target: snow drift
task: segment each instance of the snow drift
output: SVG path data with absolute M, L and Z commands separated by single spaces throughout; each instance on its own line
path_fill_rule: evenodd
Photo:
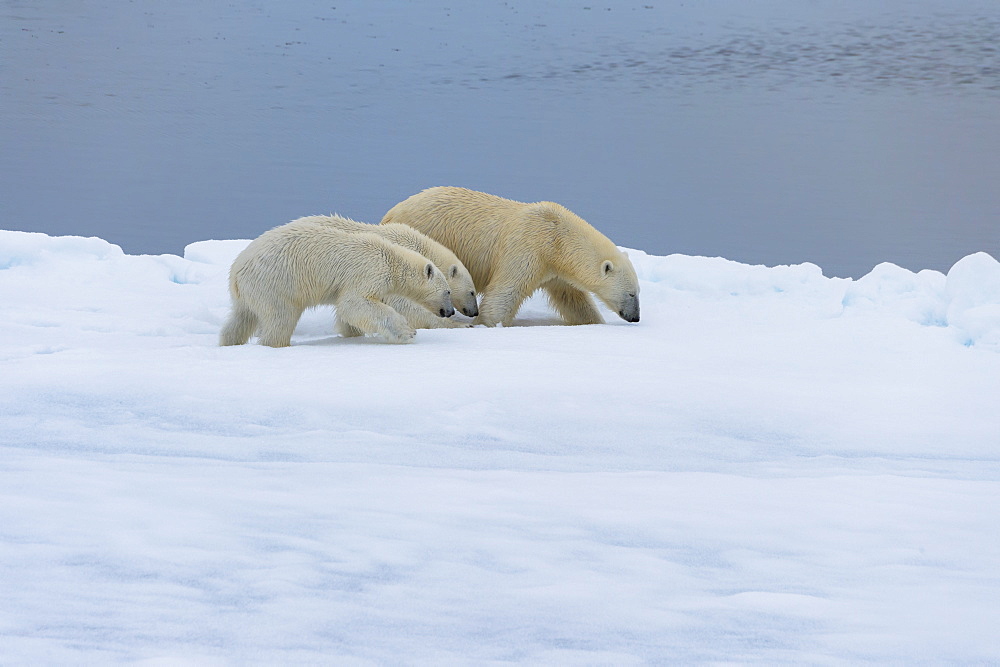
M 306 313 L 289 349 L 215 345 L 228 305 L 227 266 L 248 241 L 202 241 L 178 256 L 130 256 L 102 240 L 0 231 L 0 599 L 0 663 L 124 661 L 178 662 L 529 663 L 985 661 L 1000 659 L 993 619 L 1000 613 L 1000 446 L 1000 263 L 983 252 L 962 259 L 946 274 L 881 265 L 858 281 L 826 278 L 816 265 L 752 267 L 713 257 L 655 256 L 629 250 L 641 282 L 642 322 L 631 326 L 608 313 L 606 326 L 561 327 L 541 298 L 529 300 L 514 327 L 420 331 L 413 346 L 333 337 L 331 309 Z

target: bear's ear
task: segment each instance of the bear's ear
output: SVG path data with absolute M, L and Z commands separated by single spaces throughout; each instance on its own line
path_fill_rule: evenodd
M 606 276 L 613 271 L 614 267 L 613 263 L 609 260 L 605 260 L 602 266 L 602 274 Z
M 434 272 L 434 267 L 432 263 L 428 262 L 425 267 L 424 271 L 427 279 L 433 278 Z
M 454 279 L 455 278 L 457 277 L 458 271 L 457 265 L 452 265 L 452 266 L 449 273 L 450 277 Z

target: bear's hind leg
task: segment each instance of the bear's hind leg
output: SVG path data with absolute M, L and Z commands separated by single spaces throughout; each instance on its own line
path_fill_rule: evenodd
M 554 279 L 547 282 L 543 287 L 547 293 L 551 304 L 568 324 L 572 325 L 595 324 L 602 324 L 604 320 L 590 295 L 574 287 L 560 279 Z
M 259 343 L 271 347 L 285 347 L 290 345 L 291 336 L 303 310 L 290 304 L 285 304 L 271 309 L 260 317 L 261 321 L 259 329 Z
M 412 342 L 416 333 L 403 316 L 382 302 L 363 297 L 343 297 L 337 304 L 338 316 L 344 323 L 366 333 L 377 333 L 391 343 L 399 344 Z
M 254 313 L 241 302 L 234 302 L 229 316 L 220 333 L 219 346 L 241 345 L 247 342 L 258 326 L 258 319 Z

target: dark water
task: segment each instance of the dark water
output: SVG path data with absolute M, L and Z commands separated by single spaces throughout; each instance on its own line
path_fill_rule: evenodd
M 187 242 L 213 238 L 249 238 L 300 215 L 335 212 L 375 223 L 391 205 L 426 186 L 461 185 L 523 200 L 553 199 L 573 209 L 620 244 L 659 254 L 719 255 L 754 264 L 817 262 L 828 275 L 859 276 L 881 261 L 944 270 L 967 253 L 984 250 L 1000 257 L 1000 3 L 989 0 L 678 2 L 337 2 L 93 1 L 41 0 L 0 3 L 0 228 L 100 236 L 133 253 L 179 253 Z

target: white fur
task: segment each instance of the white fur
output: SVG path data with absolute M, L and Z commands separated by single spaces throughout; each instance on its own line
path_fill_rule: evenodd
M 393 207 L 383 218 L 382 223 L 402 223 L 413 227 L 451 249 L 464 264 L 483 293 L 477 322 L 490 326 L 498 324 L 510 325 L 523 301 L 539 288 L 546 290 L 553 305 L 568 324 L 602 323 L 603 319 L 590 296 L 591 292 L 627 321 L 639 321 L 638 281 L 630 260 L 606 237 L 581 218 L 559 204 L 549 202 L 523 203 L 480 192 L 454 187 L 434 187 L 416 194 Z
M 256 330 L 261 344 L 276 347 L 288 346 L 295 326 L 305 308 L 323 304 L 335 305 L 344 334 L 378 333 L 391 343 L 411 342 L 416 333 L 403 316 L 385 303 L 394 296 L 405 297 L 445 317 L 453 314 L 450 290 L 444 275 L 431 261 L 415 252 L 392 243 L 378 235 L 346 232 L 307 220 L 298 220 L 267 231 L 248 245 L 235 259 L 230 270 L 230 290 L 232 311 L 220 334 L 220 345 L 244 344 Z
M 479 315 L 475 285 L 468 270 L 453 252 L 441 244 L 409 226 L 393 224 L 387 225 L 374 225 L 356 221 L 337 215 L 307 216 L 298 220 L 324 224 L 346 232 L 375 233 L 391 242 L 414 251 L 431 260 L 444 274 L 451 289 L 453 307 L 471 318 Z M 439 328 L 468 326 L 447 318 L 441 318 L 410 300 L 398 295 L 386 302 L 406 317 L 409 324 L 415 328 Z

